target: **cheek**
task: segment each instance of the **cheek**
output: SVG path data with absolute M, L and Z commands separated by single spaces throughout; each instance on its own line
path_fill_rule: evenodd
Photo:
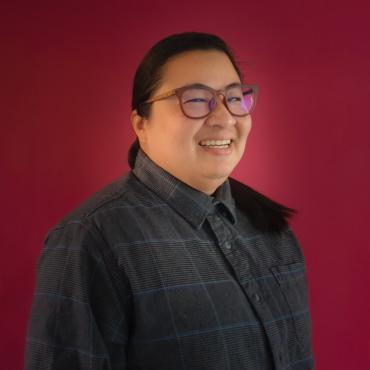
M 185 150 L 188 154 L 196 148 L 198 133 L 203 124 L 203 121 L 193 120 L 184 116 L 178 106 L 174 105 L 167 106 L 158 104 L 159 105 L 153 107 L 150 123 L 150 132 L 152 143 L 157 147 L 166 144 L 166 148 L 158 148 L 162 151 L 172 152 L 172 156 L 178 154 L 183 153 Z M 152 140 L 156 140 L 155 144 Z
M 239 122 L 238 123 L 238 130 L 239 138 L 242 140 L 246 140 L 251 130 L 251 120 L 249 116 L 245 121 Z
M 250 122 L 245 130 L 245 137 L 247 138 L 248 137 L 251 130 L 251 124 Z
M 192 150 L 197 142 L 197 135 L 198 129 L 194 122 L 190 122 L 184 118 L 180 120 L 175 120 L 168 122 L 168 125 L 166 125 L 166 136 L 172 139 L 173 144 L 177 146 L 178 150 L 188 150 L 186 151 Z
M 187 122 L 181 122 L 173 120 L 156 122 L 156 127 L 152 126 L 150 134 L 151 147 L 162 153 L 166 153 L 167 159 L 170 160 L 180 156 L 183 158 L 190 155 L 193 150 L 194 152 L 194 145 L 195 141 L 194 134 L 191 129 L 187 126 Z

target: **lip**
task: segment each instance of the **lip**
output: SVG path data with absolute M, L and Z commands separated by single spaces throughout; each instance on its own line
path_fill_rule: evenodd
M 234 141 L 234 139 L 230 137 L 223 137 L 219 138 L 215 137 L 209 137 L 211 138 L 206 138 L 199 140 L 198 144 L 202 147 L 201 142 L 206 141 L 219 141 L 230 140 L 230 146 Z
M 234 142 L 231 138 L 231 141 L 227 148 L 222 148 L 202 146 L 203 145 L 198 144 L 203 153 L 206 153 L 215 157 L 221 158 L 230 155 L 234 150 Z M 215 139 L 207 139 L 210 140 L 217 140 Z M 227 140 L 225 139 L 217 139 L 220 140 Z

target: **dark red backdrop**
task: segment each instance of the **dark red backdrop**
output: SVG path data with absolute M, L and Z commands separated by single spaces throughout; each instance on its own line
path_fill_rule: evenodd
M 166 34 L 188 30 L 215 32 L 229 41 L 236 51 L 248 82 L 260 84 L 260 96 L 245 157 L 235 173 L 236 177 L 299 211 L 293 225 L 307 258 L 314 332 L 314 344 L 318 370 L 369 369 L 370 296 L 368 267 L 370 254 L 368 238 L 369 218 L 369 158 L 370 15 L 368 1 L 339 2 L 335 1 L 254 1 L 210 3 L 190 1 L 153 2 L 150 6 L 134 1 L 86 4 L 76 1 L 70 5 L 43 5 L 39 3 L 2 5 L 0 26 L 3 39 L 1 43 L 1 190 L 1 316 L 1 369 L 21 369 L 25 332 L 34 285 L 35 264 L 46 231 L 63 215 L 90 194 L 126 171 L 126 152 L 133 137 L 128 120 L 131 84 L 135 67 L 149 46 Z

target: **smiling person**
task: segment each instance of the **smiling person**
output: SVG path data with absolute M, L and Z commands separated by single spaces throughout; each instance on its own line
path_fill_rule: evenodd
M 48 233 L 39 262 L 37 284 L 30 320 L 26 353 L 26 369 L 94 369 L 171 370 L 178 369 L 227 370 L 313 369 L 310 318 L 304 256 L 287 220 L 294 211 L 279 204 L 229 176 L 243 155 L 252 123 L 251 115 L 256 103 L 257 87 L 245 83 L 232 53 L 223 40 L 212 34 L 189 32 L 168 36 L 150 49 L 137 69 L 134 81 L 131 120 L 137 138 L 129 153 L 130 173 L 104 188 L 65 218 Z

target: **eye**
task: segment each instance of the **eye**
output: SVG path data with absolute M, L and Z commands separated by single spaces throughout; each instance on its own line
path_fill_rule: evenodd
M 237 96 L 233 96 L 228 98 L 228 102 L 237 102 L 241 101 L 241 97 Z
M 208 100 L 204 98 L 190 98 L 186 100 L 182 103 L 208 103 Z
M 246 90 L 248 91 L 243 91 L 243 96 L 253 95 L 251 94 L 253 94 L 253 90 Z

